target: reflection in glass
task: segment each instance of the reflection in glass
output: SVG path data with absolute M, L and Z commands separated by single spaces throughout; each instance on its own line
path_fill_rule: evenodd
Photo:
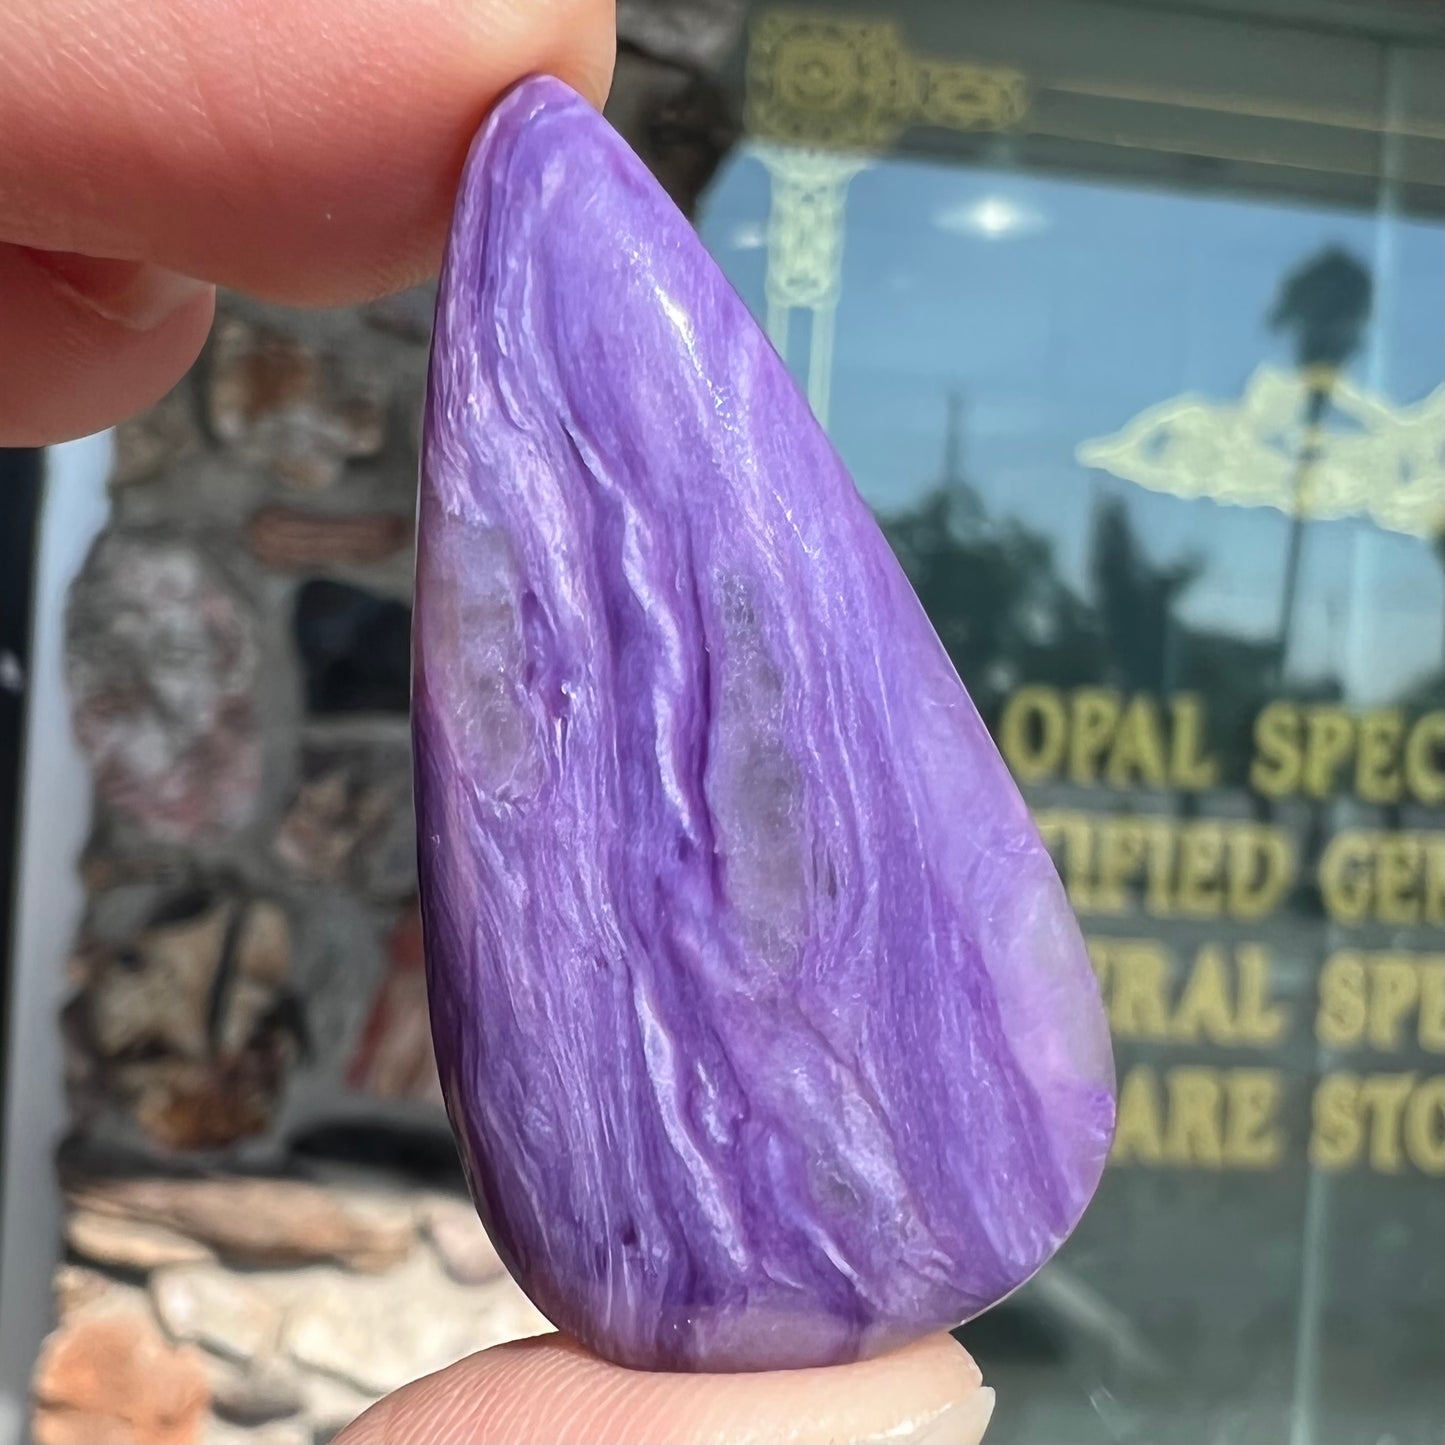
M 919 5 L 881 22 L 854 13 L 755 16 L 742 105 L 752 138 L 725 161 L 699 207 L 701 233 L 790 364 L 869 501 L 1025 791 L 1086 929 L 1112 1019 L 1121 1081 L 1120 1140 L 1096 1206 L 1054 1266 L 963 1334 L 1001 1394 L 995 1441 L 1339 1442 L 1440 1438 L 1438 1341 L 1445 1333 L 1445 837 L 1445 549 L 1444 120 L 1426 85 L 1445 35 L 1383 6 L 1359 10 L 1337 31 L 1232 8 L 1030 2 L 941 17 Z M 994 110 L 937 109 L 932 77 Z

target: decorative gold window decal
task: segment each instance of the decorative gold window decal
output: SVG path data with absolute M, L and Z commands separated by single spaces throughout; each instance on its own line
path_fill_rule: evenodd
M 1075 451 L 1079 462 L 1150 489 L 1187 499 L 1205 497 L 1223 504 L 1272 507 L 1292 517 L 1331 519 L 1364 514 L 1386 529 L 1431 538 L 1445 530 L 1445 386 L 1412 405 L 1397 407 L 1340 376 L 1332 383 L 1329 415 L 1318 429 L 1307 423 L 1309 393 L 1318 383 L 1307 373 L 1264 366 L 1255 371 L 1238 402 L 1214 402 L 1190 392 L 1146 409 L 1113 435 L 1085 441 Z
M 792 311 L 809 312 L 805 365 L 807 393 L 820 423 L 827 425 L 833 350 L 834 318 L 841 273 L 846 195 L 849 181 L 912 125 L 930 125 L 959 130 L 998 130 L 1018 124 L 1029 109 L 1025 76 L 1015 69 L 913 55 L 891 21 L 859 20 L 795 11 L 763 13 L 750 28 L 745 113 L 754 151 L 771 175 L 771 204 L 767 235 L 767 330 L 781 355 L 788 356 Z
M 771 175 L 770 211 L 767 231 L 766 324 L 770 340 L 785 359 L 788 355 L 791 312 L 796 308 L 811 312 L 811 329 L 807 338 L 806 384 L 809 402 L 821 425 L 827 425 L 832 367 L 834 317 L 841 279 L 846 191 L 851 178 L 870 164 L 864 157 L 786 146 L 758 145 L 752 149 Z
M 961 60 L 917 56 L 908 50 L 893 22 L 858 20 L 792 11 L 773 11 L 760 16 L 751 29 L 747 73 L 746 126 L 754 137 L 795 145 L 855 151 L 878 151 L 890 146 L 908 126 L 930 125 L 963 130 L 1003 129 L 1017 124 L 1028 111 L 1028 93 L 1024 75 L 1015 69 Z

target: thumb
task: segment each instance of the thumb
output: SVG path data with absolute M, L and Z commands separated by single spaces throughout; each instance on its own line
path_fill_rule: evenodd
M 886 1442 L 896 1445 L 978 1445 L 993 1408 L 993 1390 L 984 1388 L 973 1360 L 947 1334 L 927 1339 L 888 1356 L 845 1366 L 761 1374 L 665 1374 L 633 1371 L 600 1361 L 560 1335 L 549 1335 L 489 1349 L 402 1388 L 379 1402 L 337 1436 L 333 1445 L 408 1445 L 420 1441 L 464 1445 L 524 1445 L 524 1441 L 560 1445 L 809 1445 L 814 1442 Z

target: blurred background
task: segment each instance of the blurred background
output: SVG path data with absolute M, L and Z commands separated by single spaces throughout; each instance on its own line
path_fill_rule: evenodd
M 991 1441 L 1425 1445 L 1445 1439 L 1445 659 L 1445 267 L 1445 11 L 1425 0 L 935 0 L 794 8 L 687 0 L 624 0 L 611 118 L 682 207 L 792 368 L 886 530 L 1030 801 L 1089 937 L 1114 1028 L 1121 1089 L 1119 1139 L 1097 1203 L 1057 1260 L 1008 1303 L 960 1331 L 1000 1395 Z M 202 362 L 174 394 L 115 433 L 41 454 L 0 453 L 0 1438 L 312 1445 L 404 1379 L 545 1324 L 504 1277 L 466 1203 L 430 1057 L 417 917 L 406 719 L 412 512 L 431 296 L 425 289 L 348 311 L 300 314 L 228 297 Z

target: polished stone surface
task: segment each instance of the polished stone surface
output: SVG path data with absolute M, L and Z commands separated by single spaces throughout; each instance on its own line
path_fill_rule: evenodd
M 423 458 L 415 624 L 413 712 L 423 905 L 433 1026 L 442 1082 L 479 1208 L 508 1266 L 554 1322 L 609 1358 L 646 1368 L 747 1369 L 823 1364 L 872 1354 L 981 1312 L 1030 1277 L 1072 1230 L 1099 1181 L 1113 1124 L 1113 1070 L 1106 1026 L 1085 946 L 1027 810 L 884 538 L 781 362 L 684 220 L 602 119 L 558 81 L 530 80 L 493 114 L 468 160 L 438 302 Z

